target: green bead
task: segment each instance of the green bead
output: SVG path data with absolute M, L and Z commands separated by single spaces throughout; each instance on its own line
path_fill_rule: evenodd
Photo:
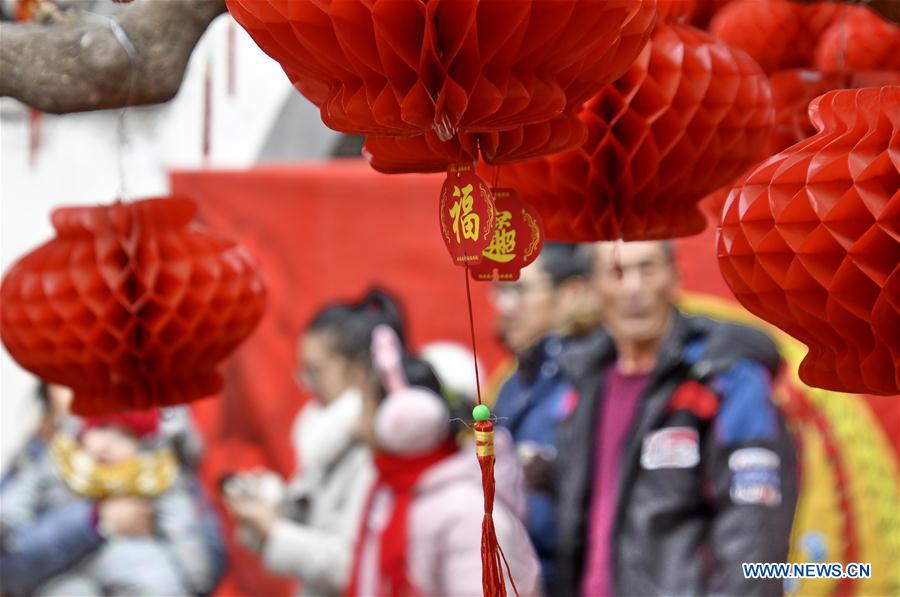
M 488 421 L 491 416 L 491 412 L 489 407 L 483 404 L 479 404 L 473 408 L 472 414 L 475 421 L 481 422 Z

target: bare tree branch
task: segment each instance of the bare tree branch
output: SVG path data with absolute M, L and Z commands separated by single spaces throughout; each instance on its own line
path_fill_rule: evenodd
M 12 97 L 42 111 L 59 114 L 166 102 L 175 96 L 181 84 L 189 57 L 202 34 L 216 16 L 226 11 L 225 0 L 136 0 L 124 6 L 115 21 L 136 51 L 133 59 L 116 36 L 115 27 L 105 18 L 58 21 L 48 23 L 0 23 L 0 97 Z

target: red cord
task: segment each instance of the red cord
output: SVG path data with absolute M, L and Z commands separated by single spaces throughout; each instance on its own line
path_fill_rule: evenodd
M 476 346 L 474 322 L 470 285 L 469 266 L 467 261 L 465 264 L 464 273 L 466 285 L 466 292 L 470 327 L 470 331 L 472 343 L 473 355 L 476 376 L 477 398 L 478 404 L 482 404 L 482 397 L 480 385 L 480 376 L 478 367 L 477 350 Z

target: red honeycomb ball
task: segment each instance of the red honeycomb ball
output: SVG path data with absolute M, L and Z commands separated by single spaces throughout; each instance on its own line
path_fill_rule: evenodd
M 765 154 L 772 155 L 815 134 L 816 130 L 809 118 L 808 111 L 809 103 L 815 98 L 833 89 L 894 85 L 900 85 L 900 71 L 864 71 L 841 73 L 799 69 L 790 69 L 773 73 L 770 78 L 775 106 L 775 120 Z
M 1 290 L 2 341 L 16 362 L 45 381 L 74 389 L 73 412 L 84 416 L 176 404 L 215 394 L 223 383 L 215 367 L 251 333 L 264 312 L 265 287 L 254 258 L 240 245 L 191 221 L 197 210 L 193 201 L 181 198 L 164 198 L 94 207 L 60 208 L 51 215 L 57 236 L 16 262 L 3 278 Z
M 889 22 L 867 8 L 859 7 L 847 13 L 846 17 L 837 21 L 821 36 L 815 51 L 814 64 L 817 69 L 824 71 L 849 72 L 864 70 L 900 70 L 900 26 Z
M 444 142 L 461 132 L 476 133 L 501 131 L 550 120 L 571 105 L 577 105 L 624 71 L 643 46 L 654 23 L 655 0 L 581 0 L 562 2 L 508 0 L 485 2 L 474 0 L 370 0 L 366 1 L 258 0 L 226 0 L 230 12 L 265 52 L 279 62 L 295 86 L 321 109 L 322 120 L 331 128 L 353 134 L 414 136 L 432 131 Z
M 745 51 L 768 73 L 787 68 L 808 67 L 812 65 L 816 46 L 823 33 L 853 8 L 838 2 L 823 2 L 812 4 L 803 4 L 778 0 L 735 0 L 717 12 L 710 23 L 709 30 L 717 37 L 730 45 Z
M 810 117 L 819 133 L 762 162 L 733 188 L 726 201 L 717 242 L 720 268 L 727 283 L 746 308 L 805 343 L 810 348 L 798 371 L 804 383 L 831 390 L 859 393 L 888 394 L 900 393 L 900 85 L 875 88 L 831 91 L 810 103 Z
M 659 24 L 650 43 L 626 74 L 589 101 L 579 116 L 588 128 L 588 138 L 579 150 L 501 168 L 500 185 L 516 188 L 520 197 L 540 211 L 549 240 L 582 241 L 609 239 L 644 240 L 689 235 L 702 230 L 706 222 L 696 203 L 710 192 L 732 180 L 758 159 L 768 137 L 773 114 L 770 85 L 762 70 L 744 52 L 731 48 L 707 33 L 687 25 Z

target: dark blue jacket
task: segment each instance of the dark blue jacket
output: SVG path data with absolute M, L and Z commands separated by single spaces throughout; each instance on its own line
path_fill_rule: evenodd
M 520 357 L 517 371 L 501 386 L 494 409 L 499 424 L 509 429 L 520 453 L 526 450 L 535 450 L 551 458 L 555 457 L 558 424 L 566 417 L 575 391 L 562 375 L 558 359 L 562 351 L 561 339 L 551 336 L 543 339 L 527 354 Z M 526 526 L 541 562 L 545 585 L 553 582 L 557 533 L 555 521 L 553 498 L 549 492 L 528 490 Z

